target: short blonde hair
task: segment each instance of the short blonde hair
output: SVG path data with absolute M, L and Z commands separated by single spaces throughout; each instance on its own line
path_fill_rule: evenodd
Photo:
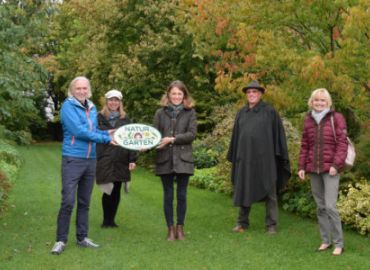
M 195 103 L 190 94 L 187 88 L 183 82 L 179 80 L 175 80 L 168 86 L 165 93 L 162 97 L 160 103 L 161 106 L 168 106 L 170 102 L 169 101 L 169 94 L 172 89 L 176 87 L 177 88 L 181 91 L 183 92 L 184 96 L 183 104 L 184 108 L 189 109 L 194 107 L 195 105 Z
M 83 80 L 87 82 L 88 86 L 88 91 L 87 98 L 90 98 L 92 96 L 90 80 L 83 76 L 79 76 L 75 78 L 71 81 L 71 82 L 69 86 L 68 91 L 67 93 L 69 97 L 73 97 L 73 91 L 75 87 L 76 82 L 80 80 Z
M 326 98 L 328 105 L 329 109 L 332 105 L 332 100 L 331 96 L 328 91 L 328 90 L 324 88 L 321 88 L 317 89 L 312 92 L 310 97 L 308 101 L 308 105 L 311 110 L 313 105 L 313 100 L 317 95 L 321 94 Z

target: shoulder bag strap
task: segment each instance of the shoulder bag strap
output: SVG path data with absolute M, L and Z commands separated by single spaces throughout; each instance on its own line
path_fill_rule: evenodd
M 335 128 L 334 124 L 334 120 L 333 113 L 330 117 L 331 125 L 333 131 L 335 142 L 337 142 Z

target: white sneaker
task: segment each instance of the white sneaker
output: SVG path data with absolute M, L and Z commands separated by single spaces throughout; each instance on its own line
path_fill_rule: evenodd
M 91 239 L 87 238 L 85 238 L 81 241 L 77 241 L 77 244 L 78 246 L 86 248 L 86 247 L 93 248 L 98 248 L 99 246 L 99 245 L 94 243 Z
M 65 247 L 65 243 L 61 241 L 59 241 L 55 243 L 51 251 L 52 254 L 56 255 L 60 255 L 63 251 Z

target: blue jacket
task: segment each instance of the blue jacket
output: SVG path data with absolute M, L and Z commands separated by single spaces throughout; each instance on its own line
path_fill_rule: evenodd
M 86 109 L 75 97 L 69 97 L 64 102 L 61 109 L 61 122 L 63 130 L 63 137 L 62 156 L 66 156 L 82 158 L 91 159 L 96 157 L 96 143 L 109 143 L 111 140 L 108 131 L 102 131 L 97 129 L 97 113 L 95 105 L 91 101 L 87 100 L 88 104 Z

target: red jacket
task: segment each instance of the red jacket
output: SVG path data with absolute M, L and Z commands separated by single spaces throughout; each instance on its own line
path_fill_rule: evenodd
M 328 172 L 331 166 L 339 170 L 343 168 L 347 153 L 348 142 L 346 138 L 347 134 L 347 129 L 345 120 L 342 114 L 330 110 L 318 125 L 310 113 L 309 112 L 305 118 L 301 142 L 301 147 L 300 151 L 298 169 L 303 170 L 307 173 L 318 173 Z M 336 135 L 336 142 L 330 118 L 332 114 L 334 117 L 334 124 Z

